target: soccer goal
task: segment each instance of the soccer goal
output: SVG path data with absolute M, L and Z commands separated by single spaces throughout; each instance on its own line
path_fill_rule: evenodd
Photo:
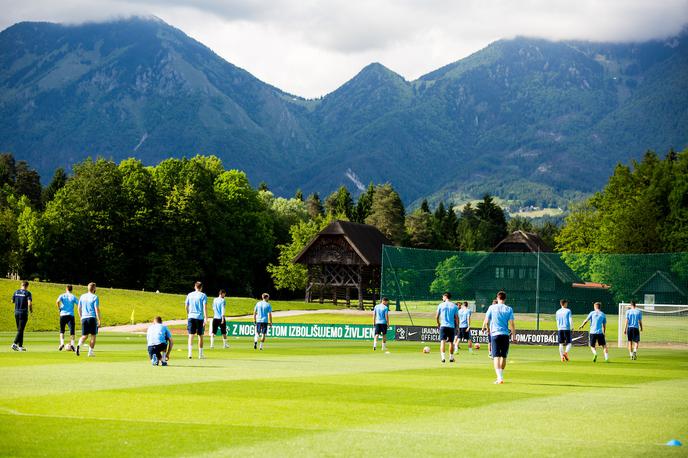
M 669 345 L 688 345 L 688 304 L 636 304 L 636 306 L 642 313 L 642 318 L 644 331 L 641 335 L 641 342 L 656 344 L 660 345 L 664 344 Z M 626 310 L 630 308 L 630 303 L 619 303 L 618 310 L 618 346 L 623 348 L 626 344 L 626 338 L 623 327 L 624 323 Z

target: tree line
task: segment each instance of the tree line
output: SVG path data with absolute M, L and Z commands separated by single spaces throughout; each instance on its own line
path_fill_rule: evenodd
M 517 229 L 538 233 L 547 245 L 563 252 L 639 253 L 688 251 L 688 152 L 671 152 L 662 160 L 653 152 L 630 166 L 619 165 L 602 191 L 574 206 L 562 229 L 549 222 L 535 227 L 528 219 L 509 217 L 490 195 L 460 208 L 442 201 L 432 210 L 426 201 L 409 213 L 392 184 L 370 184 L 356 199 L 344 185 L 322 200 L 317 192 L 306 197 L 298 190 L 292 198 L 275 197 L 264 182 L 254 189 L 243 171 L 225 169 L 218 158 L 211 156 L 164 160 L 153 167 L 131 158 L 117 163 L 104 159 L 88 159 L 75 165 L 71 174 L 59 168 L 47 186 L 42 187 L 39 174 L 26 163 L 7 153 L 0 155 L 0 272 L 16 277 L 83 283 L 94 281 L 111 286 L 174 292 L 185 291 L 193 280 L 201 278 L 211 287 L 226 287 L 238 294 L 254 294 L 253 288 L 273 287 L 294 292 L 305 287 L 305 268 L 290 262 L 309 240 L 332 220 L 341 219 L 370 224 L 380 229 L 394 244 L 418 248 L 469 251 L 489 251 L 509 233 Z

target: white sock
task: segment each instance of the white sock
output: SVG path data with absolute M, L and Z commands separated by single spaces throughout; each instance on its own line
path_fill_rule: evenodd
M 443 360 L 447 359 L 445 357 L 445 352 L 441 352 L 441 359 Z
M 503 369 L 495 369 L 496 374 L 497 376 L 497 380 L 501 381 L 502 379 L 503 381 Z
M 64 345 L 64 339 L 61 335 L 60 340 L 60 345 Z
M 386 350 L 386 345 L 383 341 L 382 346 L 382 350 Z
M 199 348 L 199 358 L 202 358 L 203 356 L 203 348 Z
M 605 349 L 604 352 L 604 356 L 605 360 L 608 360 L 608 350 Z
M 258 340 L 258 334 L 256 334 L 258 333 L 254 334 L 254 342 L 255 344 Z
M 161 352 L 161 361 L 165 361 L 166 357 L 166 352 Z
M 593 355 L 597 355 L 597 352 L 595 348 L 593 347 L 591 347 L 591 352 L 592 350 Z
M 226 346 L 227 346 L 227 338 L 225 337 L 223 337 L 223 345 Z
M 192 355 L 192 348 L 193 348 L 192 344 L 189 344 L 188 347 L 188 356 L 191 357 Z
M 210 339 L 210 346 L 213 347 L 214 345 L 214 336 L 215 335 L 211 334 Z
M 263 347 L 263 342 L 261 341 L 259 345 L 259 348 L 262 349 Z
M 563 357 L 564 349 L 564 348 L 563 344 L 559 344 L 559 349 L 560 357 Z
M 569 352 L 571 348 L 571 344 L 570 343 L 566 345 L 566 353 L 568 353 Z

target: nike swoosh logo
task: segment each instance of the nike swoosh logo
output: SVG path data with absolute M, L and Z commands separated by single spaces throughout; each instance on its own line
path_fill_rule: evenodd
M 416 334 L 419 332 L 409 332 L 408 335 L 411 336 Z
M 580 337 L 576 337 L 571 340 L 574 341 L 579 340 L 584 338 L 584 336 L 578 336 Z

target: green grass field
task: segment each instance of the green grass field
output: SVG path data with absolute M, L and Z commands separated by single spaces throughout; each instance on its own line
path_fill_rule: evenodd
M 512 346 L 504 385 L 493 385 L 494 373 L 484 348 L 472 355 L 461 350 L 457 364 L 440 364 L 435 343 L 429 356 L 420 352 L 423 343 L 391 342 L 389 354 L 371 351 L 369 342 L 276 339 L 267 342 L 266 351 L 254 351 L 251 339 L 232 339 L 230 350 L 206 350 L 206 360 L 184 359 L 185 351 L 175 351 L 169 368 L 149 366 L 143 335 L 104 334 L 99 337 L 95 359 L 57 351 L 54 333 L 30 333 L 26 338 L 27 353 L 10 352 L 11 333 L 0 333 L 0 379 L 0 456 L 426 456 L 686 456 L 686 448 L 662 445 L 671 439 L 688 440 L 688 350 L 641 349 L 638 361 L 630 361 L 626 352 L 613 347 L 609 364 L 591 362 L 589 349 L 574 348 L 570 364 L 559 363 L 556 347 Z M 178 338 L 178 348 L 184 348 L 183 338 Z M 330 322 L 339 317 L 324 317 Z

